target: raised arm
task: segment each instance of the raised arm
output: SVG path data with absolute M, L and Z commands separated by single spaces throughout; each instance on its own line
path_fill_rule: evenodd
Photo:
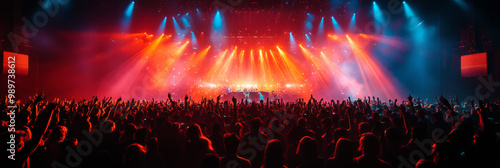
M 189 98 L 187 94 L 186 94 L 184 98 L 184 111 L 185 109 L 187 113 L 189 110 L 188 106 L 189 107 L 188 97 Z
M 87 111 L 87 115 L 88 115 L 92 112 L 95 105 L 98 100 L 98 97 L 97 96 L 93 96 L 91 103 L 91 108 Z
M 409 133 L 409 122 L 407 120 L 406 111 L 406 107 L 405 109 L 404 104 L 401 104 L 400 109 L 399 107 L 401 117 L 402 117 L 405 129 L 405 133 L 404 133 L 405 135 Z
M 216 99 L 216 101 L 215 110 L 213 111 L 217 111 L 217 115 L 219 111 L 220 97 L 220 95 L 218 95 Z
M 110 108 L 108 112 L 106 112 L 105 116 L 103 115 L 104 117 L 101 121 L 100 119 L 101 123 L 102 123 L 108 120 L 109 117 L 111 112 L 113 112 L 116 108 L 119 102 L 122 100 L 121 97 L 117 99 L 115 103 L 112 107 L 113 108 Z
M 410 110 L 411 114 L 415 114 L 416 112 L 413 102 L 413 96 L 412 98 L 411 93 L 408 97 L 408 100 L 410 104 Z
M 131 110 L 134 106 L 135 101 L 133 98 L 130 103 L 129 102 L 128 107 L 124 113 L 123 115 L 119 118 L 123 120 L 124 119 L 127 117 Z
M 36 149 L 38 147 L 43 135 L 45 134 L 49 126 L 54 110 L 57 106 L 57 104 L 53 103 L 49 103 L 46 107 L 45 112 L 39 116 L 38 120 L 41 120 L 41 122 L 36 122 L 40 124 L 40 125 L 33 130 L 33 135 L 31 140 L 27 142 L 23 148 L 16 152 L 16 159 L 18 159 L 22 161 L 25 161 Z
M 238 122 L 238 117 L 237 104 L 237 100 L 234 96 L 232 99 L 232 100 L 234 108 L 233 109 L 233 118 L 232 125 L 236 124 L 237 120 Z
M 168 93 L 168 98 L 170 102 L 172 105 L 173 109 L 176 109 L 177 103 L 178 102 L 173 101 L 171 97 L 171 95 L 172 94 Z
M 478 115 L 479 113 L 480 124 L 481 130 L 487 133 L 494 134 L 492 135 L 496 135 L 495 132 L 493 124 L 488 118 L 488 110 L 486 107 L 485 109 L 484 100 L 479 100 L 479 110 Z

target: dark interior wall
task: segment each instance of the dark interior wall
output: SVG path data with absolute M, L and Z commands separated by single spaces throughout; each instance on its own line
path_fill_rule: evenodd
M 36 1 L 7 0 L 9 1 L 0 1 L 0 15 L 1 13 L 0 22 L 1 23 L 0 30 L 0 42 L 1 40 L 0 54 L 3 64 L 4 51 L 15 52 L 9 36 L 11 33 L 22 36 L 22 17 L 31 16 L 36 5 Z M 38 90 L 38 55 L 31 45 L 28 37 L 28 44 L 20 44 L 18 47 L 18 53 L 29 55 L 29 68 L 28 75 L 16 75 L 15 80 L 15 100 L 20 100 L 25 101 L 30 96 L 34 95 Z M 2 73 L 1 75 L 0 90 L 1 99 L 3 100 L 8 91 L 7 75 Z
M 467 9 L 462 8 L 456 4 L 449 4 L 449 2 L 442 2 L 441 15 L 444 18 L 440 20 L 441 30 L 441 41 L 443 61 L 441 66 L 443 79 L 441 90 L 443 94 L 452 96 L 456 95 L 462 101 L 466 99 L 498 98 L 500 95 L 500 70 L 498 65 L 500 65 L 500 45 L 499 22 L 500 16 L 496 13 L 498 6 L 490 2 L 492 1 L 480 0 L 474 1 L 465 1 L 468 7 Z M 462 55 L 473 54 L 487 52 L 488 72 L 488 76 L 472 77 L 461 77 L 460 68 L 460 59 Z M 472 44 L 466 42 L 475 42 Z M 467 35 L 472 33 L 473 36 Z

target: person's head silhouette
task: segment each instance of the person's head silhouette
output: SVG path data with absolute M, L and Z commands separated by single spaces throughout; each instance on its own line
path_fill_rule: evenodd
M 149 140 L 147 144 L 147 148 L 148 152 L 158 152 L 159 150 L 159 145 L 158 141 L 156 137 L 152 137 L 154 138 L 151 138 L 151 140 Z
M 296 153 L 297 154 L 307 159 L 314 158 L 318 157 L 318 145 L 315 139 L 312 138 L 308 136 L 306 136 L 301 139 L 298 147 Z
M 378 138 L 373 134 L 371 133 L 363 133 L 361 137 L 359 143 L 359 150 L 362 151 L 364 157 L 376 157 L 379 155 L 380 151 L 380 146 Z
M 50 141 L 57 142 L 59 143 L 63 141 L 66 137 L 66 136 L 68 129 L 64 126 L 57 126 L 51 130 L 49 138 Z
M 144 159 L 146 153 L 146 149 L 141 145 L 137 143 L 135 143 L 130 145 L 129 145 L 126 150 L 123 157 L 123 163 L 122 167 L 127 168 L 137 168 L 142 167 L 142 163 Z
M 224 143 L 227 155 L 233 155 L 233 156 L 237 154 L 237 150 L 239 145 L 241 141 L 236 134 L 232 133 L 229 133 L 224 136 Z
M 203 136 L 201 130 L 200 126 L 197 124 L 192 124 L 187 130 L 187 131 L 186 135 L 188 140 L 194 140 L 199 139 Z
M 354 158 L 354 143 L 350 140 L 346 138 L 341 138 L 337 141 L 334 154 L 335 159 L 336 158 L 343 158 L 350 159 Z
M 284 163 L 284 156 L 282 153 L 282 147 L 280 141 L 276 139 L 272 139 L 274 140 L 269 141 L 265 149 L 264 163 L 264 167 L 283 167 Z
M 252 132 L 254 132 L 259 131 L 262 124 L 262 122 L 260 118 L 255 118 L 251 121 L 250 126 L 251 126 L 250 128 Z

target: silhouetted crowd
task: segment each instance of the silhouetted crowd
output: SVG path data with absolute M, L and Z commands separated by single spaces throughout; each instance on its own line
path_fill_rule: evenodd
M 220 101 L 220 98 L 195 101 L 187 96 L 182 100 L 172 100 L 169 93 L 167 101 L 149 100 L 126 100 L 94 97 L 89 100 L 46 100 L 42 93 L 31 98 L 25 103 L 16 102 L 15 125 L 15 134 L 11 134 L 8 130 L 12 115 L 4 100 L 1 105 L 2 113 L 0 120 L 2 124 L 1 138 L 3 146 L 15 135 L 16 144 L 15 160 L 9 159 L 10 152 L 4 150 L 5 157 L 1 167 L 60 168 L 86 167 L 93 168 L 108 168 L 112 167 L 131 168 L 241 168 L 280 168 L 284 167 L 315 168 L 408 168 L 412 167 L 426 168 L 500 167 L 499 107 L 500 101 L 477 101 L 459 102 L 457 98 L 448 100 L 442 96 L 431 102 L 410 96 L 405 101 L 395 100 L 383 101 L 375 97 L 353 100 L 318 100 L 313 97 L 287 102 L 276 100 L 263 100 L 251 102 L 244 100 Z

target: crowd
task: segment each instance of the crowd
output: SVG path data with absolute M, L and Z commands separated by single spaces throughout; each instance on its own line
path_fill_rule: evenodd
M 16 129 L 15 134 L 16 144 L 15 161 L 5 157 L 3 163 L 13 167 L 42 168 L 102 167 L 143 168 L 158 168 L 162 167 L 183 168 L 260 168 L 296 167 L 303 168 L 345 168 L 349 167 L 364 168 L 402 168 L 406 167 L 429 168 L 500 167 L 500 139 L 498 135 L 499 108 L 500 101 L 458 102 L 457 99 L 449 100 L 442 96 L 431 103 L 410 96 L 405 101 L 393 100 L 383 101 L 375 97 L 353 100 L 318 100 L 313 97 L 288 102 L 263 100 L 256 102 L 249 102 L 245 100 L 220 101 L 219 96 L 215 100 L 204 98 L 200 101 L 193 101 L 187 96 L 183 100 L 172 100 L 169 93 L 167 101 L 147 100 L 126 100 L 94 97 L 90 99 L 62 101 L 55 99 L 51 101 L 45 99 L 43 93 L 30 98 L 28 102 L 15 104 L 19 111 L 15 115 Z M 7 128 L 10 120 L 6 102 L 2 102 L 1 111 L 2 132 L 0 136 L 3 144 L 9 140 L 10 136 Z

